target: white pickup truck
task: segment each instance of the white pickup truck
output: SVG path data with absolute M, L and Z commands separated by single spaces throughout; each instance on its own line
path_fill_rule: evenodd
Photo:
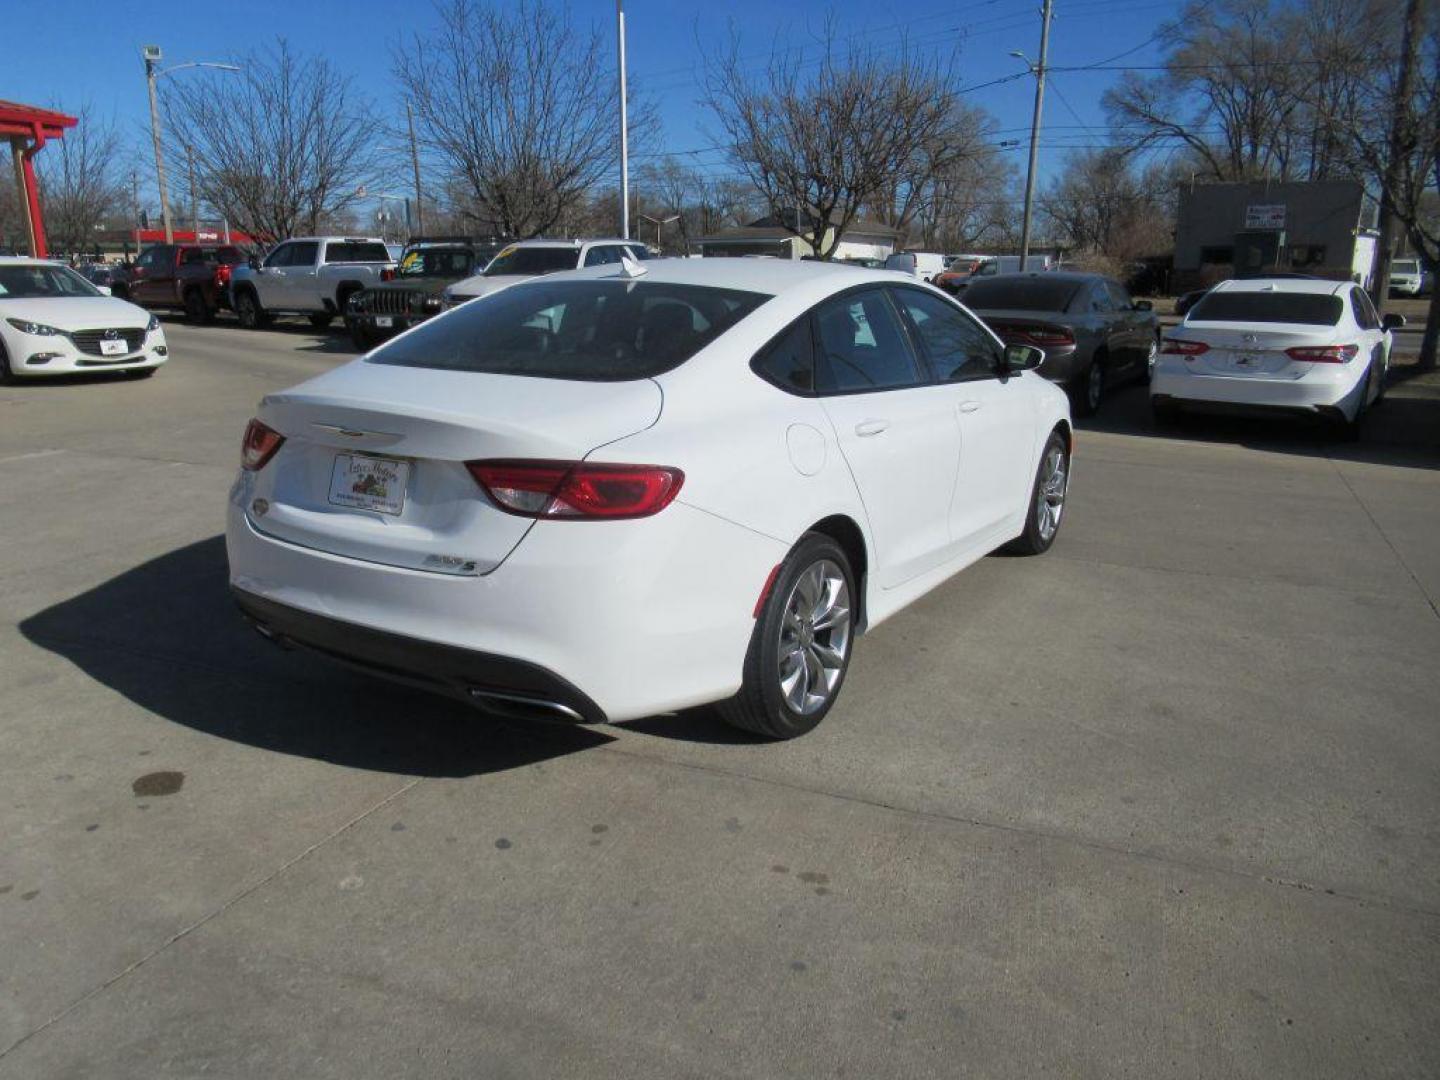
M 327 326 L 335 317 L 343 315 L 350 295 L 380 282 L 385 271 L 394 271 L 396 264 L 384 242 L 377 238 L 328 237 L 296 237 L 280 243 L 263 258 L 235 268 L 230 280 L 230 303 L 243 327 L 262 328 L 274 314 L 305 314 L 316 328 Z

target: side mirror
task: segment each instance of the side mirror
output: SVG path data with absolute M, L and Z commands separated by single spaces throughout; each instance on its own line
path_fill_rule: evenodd
M 1382 329 L 1386 331 L 1390 331 L 1404 327 L 1406 324 L 1406 319 L 1404 315 L 1397 313 L 1386 313 L 1382 319 Z
M 1006 345 L 1004 356 L 1004 363 L 1007 370 L 1013 372 L 1038 369 L 1045 359 L 1045 353 L 1039 347 L 1017 344 Z
M 1146 300 L 1138 300 L 1133 303 L 1133 310 L 1143 312 L 1149 312 L 1153 310 L 1153 302 Z
M 97 285 L 96 288 L 103 296 L 113 296 L 111 287 L 104 285 Z

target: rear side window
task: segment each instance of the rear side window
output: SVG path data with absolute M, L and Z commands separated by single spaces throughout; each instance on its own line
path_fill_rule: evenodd
M 770 296 L 753 292 L 654 282 L 595 280 L 572 282 L 543 280 L 519 285 L 470 302 L 396 339 L 368 357 L 365 362 L 385 365 L 589 381 L 619 381 L 651 377 L 677 367 L 759 307 Z
M 1067 311 L 1077 291 L 1083 283 L 1056 279 L 1048 274 L 1034 278 L 1016 275 L 1000 275 L 973 282 L 966 291 L 965 304 L 973 310 L 1016 310 L 1062 312 Z
M 814 349 L 811 320 L 807 314 L 759 353 L 751 366 L 762 378 L 783 389 L 796 394 L 811 395 L 814 391 Z
M 326 263 L 351 262 L 391 262 L 390 253 L 383 243 L 344 241 L 328 243 L 326 250 Z M 301 264 L 313 262 L 312 258 Z
M 819 346 L 816 359 L 816 391 L 822 394 L 886 390 L 918 385 L 925 381 L 895 311 L 880 289 L 873 289 L 838 297 L 819 306 L 814 313 Z
M 1249 322 L 1318 325 L 1337 325 L 1343 310 L 1343 300 L 1337 295 L 1305 292 L 1211 291 L 1195 304 L 1187 316 L 1186 322 Z
M 312 266 L 316 264 L 319 251 L 319 243 L 314 241 L 296 242 L 289 245 L 289 255 L 288 260 L 276 265 L 293 266 Z

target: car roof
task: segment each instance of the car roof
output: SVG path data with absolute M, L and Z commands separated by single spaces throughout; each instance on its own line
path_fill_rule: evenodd
M 1210 292 L 1283 292 L 1333 295 L 1352 286 L 1352 282 L 1327 279 L 1276 277 L 1272 278 L 1254 278 L 1226 280 L 1215 285 Z
M 867 283 L 917 285 L 915 278 L 905 273 L 867 268 L 846 262 L 737 257 L 707 257 L 703 258 L 659 258 L 636 263 L 644 272 L 636 281 L 675 284 L 689 284 L 772 294 L 827 284 L 840 288 Z M 608 278 L 622 276 L 623 270 L 614 263 L 546 276 L 543 280 Z
M 504 247 L 525 248 L 577 248 L 587 244 L 619 244 L 644 246 L 641 240 L 615 237 L 602 237 L 598 238 L 573 238 L 569 239 L 543 238 L 528 239 L 506 243 Z
M 275 244 L 300 241 L 309 242 L 318 242 L 335 241 L 351 243 L 376 243 L 385 245 L 386 241 L 377 237 L 351 236 L 335 234 L 333 235 L 311 236 L 295 236 L 286 238 Z
M 29 256 L 0 256 L 0 264 L 7 265 L 65 265 L 61 260 L 50 258 L 37 258 Z
M 1059 270 L 1047 271 L 1030 270 L 1018 272 L 990 275 L 984 278 L 985 281 L 1012 281 L 1024 277 L 1051 281 L 1076 283 L 1113 280 L 1104 275 L 1092 272 Z

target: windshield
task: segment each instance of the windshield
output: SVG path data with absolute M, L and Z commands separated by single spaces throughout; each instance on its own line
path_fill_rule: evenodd
M 52 265 L 21 264 L 17 265 L 0 265 L 0 298 L 44 298 L 91 297 L 103 295 L 80 275 L 65 267 Z
M 1014 310 L 1060 312 L 1066 311 L 1081 285 L 1080 281 L 1059 279 L 1049 275 L 1036 278 L 1014 275 L 1002 275 L 972 282 L 965 293 L 964 304 L 974 310 Z
M 577 268 L 579 255 L 579 247 L 517 247 L 503 250 L 485 269 L 484 276 L 490 277 L 505 275 L 536 275 Z
M 412 250 L 406 253 L 399 266 L 398 273 L 400 277 L 430 277 L 463 278 L 471 275 L 474 262 L 474 254 L 468 248 L 427 248 Z
M 610 280 L 536 282 L 514 287 L 471 301 L 391 342 L 367 358 L 366 362 L 397 366 L 589 381 L 617 381 L 651 377 L 678 366 L 769 299 L 765 294 L 689 285 Z
M 1337 295 L 1305 292 L 1220 291 L 1206 294 L 1188 314 L 1185 322 L 1250 322 L 1319 325 L 1337 325 L 1343 310 L 1343 300 Z

